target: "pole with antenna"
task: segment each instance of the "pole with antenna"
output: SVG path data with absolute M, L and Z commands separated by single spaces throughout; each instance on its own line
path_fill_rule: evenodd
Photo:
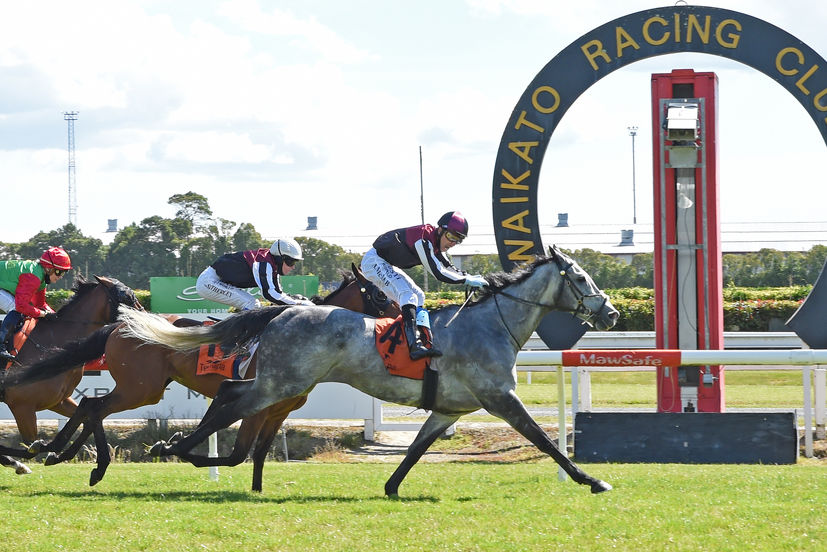
M 422 148 L 423 147 L 419 146 L 419 156 L 420 178 L 420 195 L 421 217 L 421 224 L 424 225 L 425 223 L 424 210 L 424 196 L 423 173 Z M 426 293 L 428 290 L 428 281 L 427 270 L 423 265 L 423 276 L 424 284 L 423 289 Z

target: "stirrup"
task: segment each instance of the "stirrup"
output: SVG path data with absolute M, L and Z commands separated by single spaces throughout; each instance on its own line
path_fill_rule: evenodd
M 1 349 L 0 350 L 0 359 L 3 359 L 7 361 L 15 360 L 15 356 L 13 355 L 3 348 Z
M 442 356 L 442 352 L 438 350 L 432 348 L 428 348 L 424 346 L 421 342 L 417 342 L 415 346 L 411 348 L 409 352 L 411 360 L 418 360 L 429 357 L 438 357 Z

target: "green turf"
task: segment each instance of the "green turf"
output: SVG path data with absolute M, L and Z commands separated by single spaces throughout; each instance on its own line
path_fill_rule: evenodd
M 383 497 L 383 483 L 396 466 L 387 464 L 266 464 L 263 494 L 249 493 L 251 467 L 222 468 L 219 482 L 208 481 L 208 470 L 177 463 L 112 465 L 105 481 L 91 490 L 86 484 L 90 464 L 34 465 L 35 474 L 20 477 L 7 470 L 0 472 L 2 550 L 111 552 L 116 551 L 250 551 L 257 550 L 312 551 L 547 551 L 664 550 L 709 551 L 791 551 L 824 549 L 827 470 L 814 463 L 785 466 L 743 465 L 739 466 L 590 464 L 584 470 L 615 485 L 615 490 L 597 496 L 570 481 L 559 482 L 555 463 L 544 461 L 518 464 L 418 464 L 400 488 L 401 499 L 391 500 Z

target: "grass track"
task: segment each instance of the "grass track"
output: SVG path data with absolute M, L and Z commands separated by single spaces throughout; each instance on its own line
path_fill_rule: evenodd
M 312 551 L 358 550 L 421 551 L 636 550 L 794 551 L 823 549 L 827 540 L 827 473 L 823 465 L 804 463 L 792 466 L 724 465 L 583 464 L 585 471 L 613 483 L 615 491 L 594 496 L 585 487 L 557 480 L 555 463 L 547 460 L 517 464 L 417 464 L 400 489 L 403 498 L 391 501 L 383 496 L 383 485 L 395 466 L 382 464 L 266 464 L 263 495 L 249 492 L 251 465 L 222 469 L 219 482 L 208 481 L 207 471 L 184 464 L 112 464 L 105 480 L 92 490 L 86 484 L 91 464 L 71 464 L 49 467 L 33 464 L 34 474 L 20 478 L 7 469 L 0 472 L 0 498 L 4 505 L 0 550 L 53 551 L 199 550 L 235 552 L 257 550 Z

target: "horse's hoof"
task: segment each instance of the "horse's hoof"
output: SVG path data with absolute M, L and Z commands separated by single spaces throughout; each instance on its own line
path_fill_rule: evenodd
M 600 480 L 597 480 L 591 484 L 591 492 L 594 494 L 598 494 L 607 491 L 612 490 L 613 487 L 608 483 Z
M 18 465 L 15 470 L 16 475 L 21 475 L 32 474 L 31 469 L 27 466 L 23 464 L 18 464 Z
M 27 452 L 31 454 L 36 455 L 44 451 L 46 444 L 45 440 L 35 440 L 26 448 Z
M 92 487 L 102 480 L 103 476 L 103 474 L 99 474 L 97 468 L 91 471 L 89 482 L 89 486 Z
M 58 455 L 54 452 L 50 452 L 46 457 L 44 460 L 44 464 L 45 466 L 49 466 L 54 465 L 59 463 Z
M 148 449 L 147 452 L 148 455 L 154 457 L 158 457 L 162 456 L 163 449 L 167 446 L 166 442 L 162 440 L 157 442 Z

